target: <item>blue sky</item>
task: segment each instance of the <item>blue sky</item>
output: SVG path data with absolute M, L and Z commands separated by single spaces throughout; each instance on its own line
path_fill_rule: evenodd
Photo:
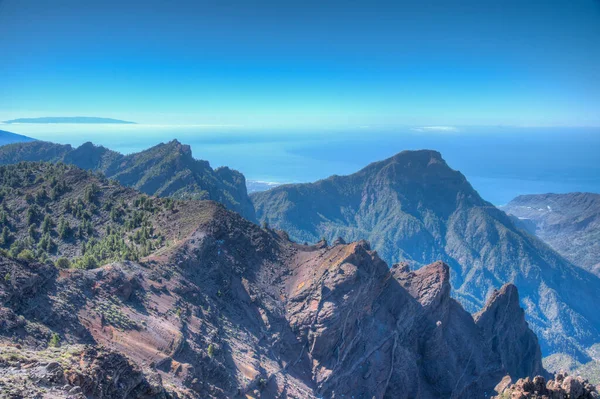
M 419 1 L 260 1 L 186 1 L 164 0 L 124 1 L 102 0 L 0 0 L 0 120 L 21 117 L 78 115 L 112 117 L 154 124 L 210 124 L 261 127 L 316 127 L 430 125 L 600 126 L 600 2 L 591 0 Z

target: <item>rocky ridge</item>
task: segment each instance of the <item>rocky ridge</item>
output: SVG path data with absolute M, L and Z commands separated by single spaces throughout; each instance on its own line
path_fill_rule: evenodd
M 68 358 L 86 358 L 74 375 L 92 370 L 96 379 L 89 383 L 75 377 L 50 384 L 46 389 L 69 392 L 76 386 L 91 397 L 107 397 L 112 381 L 121 379 L 101 374 L 100 359 L 109 358 L 126 377 L 128 397 L 229 398 L 316 397 L 477 398 L 490 395 L 511 366 L 501 344 L 493 349 L 482 328 L 450 295 L 449 267 L 439 262 L 413 272 L 401 264 L 390 270 L 365 241 L 304 246 L 290 241 L 285 233 L 256 226 L 212 201 L 178 203 L 178 212 L 199 215 L 192 219 L 177 219 L 179 231 L 185 232 L 175 245 L 160 248 L 136 261 L 113 262 L 91 270 L 61 269 L 29 259 L 0 255 L 0 279 L 0 340 L 5 347 L 19 345 L 31 352 L 30 358 L 47 358 L 49 353 L 75 350 L 77 354 Z M 6 363 L 15 377 L 29 382 L 33 378 L 22 364 Z M 58 361 L 64 376 L 72 366 Z M 515 368 L 514 377 L 521 378 L 524 368 Z M 162 229 L 169 230 L 170 219 L 165 217 Z M 518 308 L 518 303 L 509 300 L 507 305 Z M 483 319 L 495 321 L 494 315 Z
M 593 305 L 600 287 L 599 278 L 573 265 L 537 238 L 516 226 L 506 214 L 481 198 L 461 173 L 450 168 L 437 151 L 422 150 L 418 151 L 404 151 L 386 160 L 374 163 L 351 175 L 331 177 L 314 183 L 283 185 L 264 192 L 251 194 L 259 220 L 273 227 L 287 231 L 291 238 L 299 242 L 316 242 L 322 237 L 331 241 L 340 235 L 346 242 L 367 239 L 388 263 L 403 261 L 415 268 L 440 260 L 449 265 L 454 295 L 469 312 L 476 312 L 484 306 L 486 298 L 506 283 L 512 283 L 519 288 L 521 304 L 525 309 L 527 321 L 538 337 L 544 354 L 567 353 L 582 362 L 589 361 L 588 347 L 600 341 L 600 315 Z
M 103 173 L 106 177 L 116 180 L 123 185 L 132 187 L 146 194 L 183 199 L 215 200 L 223 204 L 229 209 L 239 213 L 251 221 L 255 221 L 255 212 L 247 193 L 245 178 L 240 172 L 224 167 L 212 169 L 207 161 L 194 159 L 190 147 L 175 140 L 167 143 L 162 143 L 141 152 L 125 155 L 88 142 L 76 148 L 71 146 L 40 141 L 12 144 L 0 147 L 0 164 L 13 164 L 24 161 L 61 162 L 74 165 L 80 168 Z

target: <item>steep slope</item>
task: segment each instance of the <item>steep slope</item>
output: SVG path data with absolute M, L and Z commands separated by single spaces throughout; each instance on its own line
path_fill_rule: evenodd
M 554 194 L 524 195 L 517 197 L 501 208 L 505 212 L 518 218 L 517 224 L 536 235 L 572 263 L 600 276 L 600 194 L 586 193 L 570 193 L 568 194 Z
M 96 398 L 118 397 L 116 391 L 134 398 L 164 397 L 267 398 L 281 397 L 476 398 L 491 396 L 494 387 L 507 372 L 501 360 L 510 357 L 490 345 L 481 326 L 450 297 L 449 266 L 438 262 L 412 273 L 406 265 L 390 269 L 364 241 L 349 244 L 302 246 L 289 241 L 285 233 L 262 229 L 211 201 L 176 202 L 173 210 L 154 210 L 167 237 L 180 237 L 170 245 L 159 247 L 137 261 L 117 261 L 92 269 L 59 269 L 31 258 L 0 253 L 0 323 L 0 340 L 7 355 L 0 362 L 0 379 L 27 393 L 42 388 L 64 398 L 66 392 Z M 96 177 L 79 175 L 83 187 L 89 187 Z M 32 184 L 46 184 L 32 172 Z M 107 197 L 99 196 L 98 205 L 104 204 Z M 139 194 L 132 193 L 133 207 Z M 150 198 L 150 202 L 166 200 Z
M 251 195 L 259 220 L 271 226 L 288 231 L 291 238 L 301 242 L 314 242 L 323 237 L 331 241 L 339 235 L 347 241 L 367 239 L 387 262 L 408 261 L 415 268 L 441 259 L 450 265 L 454 294 L 469 311 L 474 312 L 482 307 L 486 298 L 505 283 L 512 282 L 519 288 L 529 323 L 540 339 L 544 353 L 566 352 L 587 360 L 586 348 L 600 341 L 600 316 L 593 304 L 600 288 L 600 279 L 573 266 L 540 241 L 515 226 L 508 216 L 481 198 L 460 172 L 452 170 L 436 151 L 404 151 L 389 159 L 371 164 L 353 175 L 332 177 L 310 184 L 286 185 Z
M 168 143 L 155 146 L 142 152 L 126 155 L 121 154 L 88 142 L 77 148 L 65 145 L 43 142 L 21 143 L 0 147 L 0 164 L 11 164 L 23 161 L 38 161 L 61 162 L 72 164 L 84 169 L 101 172 L 124 185 L 133 187 L 147 194 L 180 199 L 208 199 L 220 202 L 230 209 L 239 213 L 251 221 L 255 220 L 254 208 L 248 196 L 244 176 L 237 171 L 224 167 L 213 170 L 207 161 L 193 159 L 190 147 L 174 140 Z
M 0 146 L 8 144 L 24 142 L 30 142 L 35 140 L 35 139 L 22 135 L 13 133 L 6 131 L 0 130 Z
M 483 309 L 474 316 L 476 324 L 483 330 L 484 336 L 501 355 L 503 365 L 515 382 L 519 378 L 527 376 L 546 376 L 542 366 L 542 357 L 537 338 L 529 328 L 524 316 L 524 311 L 520 308 L 517 288 L 512 284 L 506 284 L 501 289 L 494 292 Z

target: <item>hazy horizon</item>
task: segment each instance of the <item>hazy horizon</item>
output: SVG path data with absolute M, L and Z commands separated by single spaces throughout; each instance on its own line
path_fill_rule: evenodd
M 354 173 L 370 163 L 387 158 L 403 150 L 430 149 L 439 151 L 451 167 L 462 172 L 482 197 L 496 205 L 503 205 L 517 195 L 554 192 L 561 193 L 576 191 L 600 192 L 600 164 L 597 160 L 600 149 L 600 128 L 524 127 L 483 127 L 419 126 L 386 129 L 373 127 L 325 129 L 257 129 L 242 127 L 229 127 L 170 125 L 40 124 L 0 124 L 0 130 L 6 130 L 38 139 L 77 146 L 88 141 L 125 154 L 143 150 L 157 144 L 175 139 L 191 146 L 195 158 L 209 161 L 212 167 L 227 166 L 241 171 L 248 180 L 283 183 L 303 183 L 325 178 L 335 174 L 344 175 Z

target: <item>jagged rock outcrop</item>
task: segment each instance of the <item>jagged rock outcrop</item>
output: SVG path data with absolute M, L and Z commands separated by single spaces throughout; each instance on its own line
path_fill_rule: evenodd
M 108 177 L 147 194 L 184 199 L 214 200 L 224 204 L 227 208 L 239 213 L 249 220 L 256 221 L 255 212 L 247 192 L 245 178 L 240 172 L 224 167 L 212 169 L 207 161 L 194 159 L 190 147 L 174 140 L 167 143 L 162 143 L 141 152 L 124 155 L 100 146 L 87 142 L 76 148 L 72 146 L 39 141 L 6 145 L 0 148 L 0 164 L 12 164 L 24 161 L 35 161 L 62 162 L 77 166 L 83 169 L 101 172 Z
M 532 379 L 528 377 L 523 379 L 519 379 L 515 384 L 508 386 L 499 396 L 493 397 L 496 399 L 571 399 L 595 399 L 600 397 L 596 388 L 581 377 L 574 377 L 558 373 L 555 378 L 548 381 L 542 376 L 537 376 Z
M 211 201 L 178 204 L 178 214 L 195 214 L 195 218 L 162 219 L 164 231 L 170 231 L 170 223 L 176 223 L 183 236 L 171 246 L 163 247 L 138 262 L 116 262 L 91 270 L 66 269 L 46 275 L 46 267 L 28 260 L 12 260 L 0 254 L 0 276 L 10 272 L 11 277 L 29 276 L 18 283 L 0 280 L 1 306 L 12 321 L 9 327 L 0 329 L 0 342 L 23 346 L 42 354 L 48 344 L 59 341 L 62 349 L 79 344 L 92 344 L 90 356 L 79 357 L 86 371 L 70 379 L 65 368 L 68 384 L 76 385 L 90 397 L 104 397 L 116 389 L 135 393 L 132 397 L 160 397 L 163 393 L 181 398 L 287 397 L 316 398 L 350 397 L 383 398 L 481 398 L 489 394 L 506 373 L 499 354 L 494 351 L 469 313 L 450 297 L 449 267 L 440 262 L 413 272 L 400 265 L 390 270 L 365 241 L 346 244 L 305 246 L 290 242 L 285 233 L 262 229 Z M 129 370 L 127 364 L 135 365 L 144 372 L 127 371 L 126 382 L 109 374 L 114 371 Z M 128 359 L 91 354 L 104 346 Z M 99 385 L 93 381 L 113 381 L 112 385 Z M 127 385 L 115 385 L 117 380 Z
M 50 348 L 40 351 L 33 351 L 13 346 L 0 346 L 0 396 L 8 398 L 48 398 L 81 399 L 91 398 L 98 399 L 164 399 L 170 397 L 163 388 L 161 377 L 155 372 L 147 369 L 146 373 L 121 354 L 103 347 L 75 345 L 58 348 Z
M 476 323 L 483 332 L 485 338 L 491 345 L 492 349 L 499 354 L 502 364 L 511 377 L 513 381 L 529 376 L 548 376 L 542 365 L 542 357 L 537 337 L 530 329 L 525 319 L 525 314 L 519 303 L 519 295 L 516 287 L 512 284 L 506 284 L 499 290 L 494 291 L 483 309 L 474 316 Z
M 339 236 L 348 242 L 366 239 L 388 263 L 407 261 L 414 269 L 441 259 L 449 265 L 454 297 L 470 312 L 474 313 L 483 307 L 491 292 L 510 282 L 518 286 L 528 323 L 536 333 L 544 354 L 569 353 L 582 362 L 589 360 L 588 347 L 600 342 L 600 313 L 593 304 L 600 290 L 600 279 L 570 263 L 540 240 L 516 226 L 511 218 L 481 197 L 460 172 L 450 168 L 438 152 L 427 150 L 401 152 L 388 159 L 370 164 L 356 173 L 346 176 L 335 176 L 312 183 L 282 185 L 267 191 L 251 194 L 259 221 L 268 223 L 271 227 L 287 231 L 293 241 L 314 243 L 322 237 L 330 241 Z

